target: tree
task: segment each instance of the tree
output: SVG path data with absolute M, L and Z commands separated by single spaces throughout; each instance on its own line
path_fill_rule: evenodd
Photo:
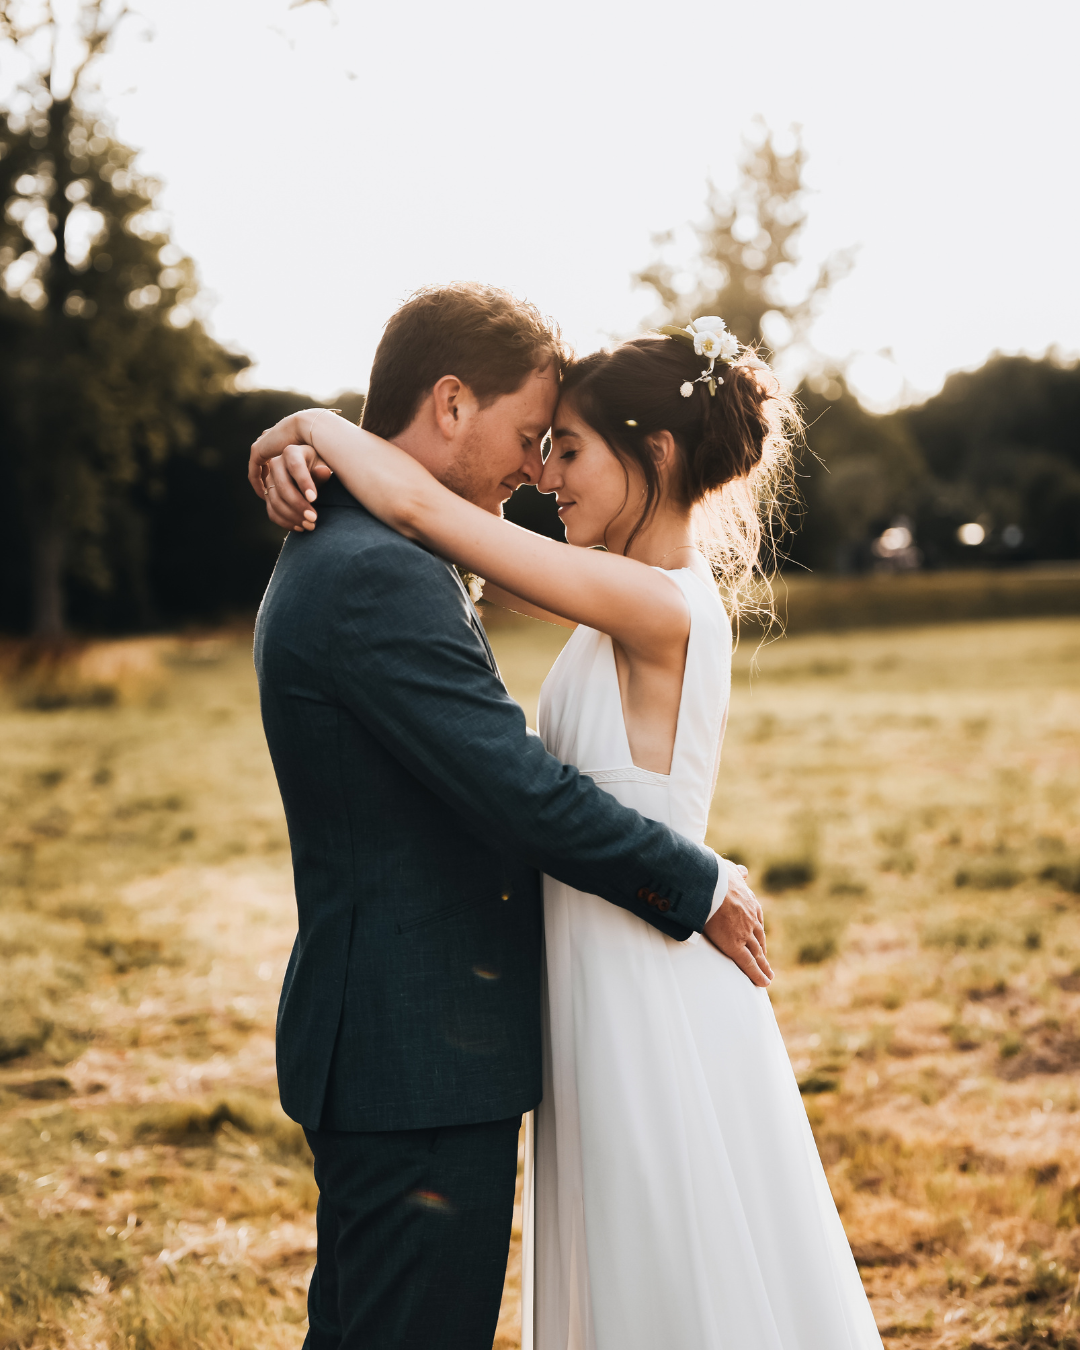
M 798 134 L 791 152 L 778 152 L 772 132 L 761 123 L 761 135 L 744 148 L 737 187 L 729 195 L 710 183 L 705 223 L 697 227 L 698 257 L 685 267 L 661 257 L 634 277 L 638 283 L 653 289 L 660 303 L 660 313 L 649 326 L 686 323 L 694 315 L 719 314 L 743 344 L 762 343 L 768 350 L 777 351 L 807 341 L 808 328 L 827 290 L 851 270 L 853 251 L 837 251 L 822 264 L 808 286 L 797 284 L 798 240 L 807 218 L 807 192 L 802 178 L 807 154 Z M 671 231 L 654 237 L 654 245 L 665 250 L 674 240 Z M 690 286 L 679 283 L 689 277 Z
M 798 530 L 786 551 L 792 563 L 818 571 L 865 571 L 874 564 L 871 543 L 891 525 L 906 521 L 908 528 L 920 509 L 929 477 L 926 464 L 902 414 L 881 417 L 865 410 L 838 375 L 821 382 L 821 390 L 803 385 L 798 394 L 806 422 L 806 447 L 798 472 L 799 493 L 803 507 Z
M 808 331 L 829 289 L 852 268 L 853 250 L 833 253 L 808 281 L 798 270 L 798 245 L 808 214 L 804 171 L 807 155 L 797 130 L 791 151 L 778 150 L 774 134 L 761 123 L 758 135 L 746 143 L 734 192 L 724 193 L 710 183 L 704 223 L 695 227 L 699 251 L 688 264 L 677 264 L 662 256 L 634 278 L 655 292 L 661 308 L 648 325 L 685 324 L 695 315 L 719 314 L 742 342 L 760 346 L 767 357 L 786 352 L 793 380 L 814 371 L 813 387 L 801 386 L 797 394 L 807 413 L 808 430 L 799 468 L 800 494 L 807 511 L 788 522 L 800 532 L 783 550 L 801 565 L 827 568 L 855 566 L 867 530 L 889 514 L 910 483 L 918 456 L 903 436 L 885 434 L 855 400 L 838 374 L 813 354 Z M 671 231 L 653 238 L 659 248 L 666 249 L 675 241 Z
M 995 355 L 977 370 L 950 374 L 941 391 L 921 406 L 893 416 L 903 418 L 922 451 L 931 476 L 918 519 L 918 532 L 930 559 L 941 564 L 1019 559 L 1070 559 L 1080 555 L 1080 362 L 1065 362 L 1050 354 L 1039 361 L 1027 357 Z M 983 528 L 983 544 L 968 547 L 958 541 L 957 526 L 974 521 Z
M 17 485 L 28 535 L 33 632 L 54 640 L 65 632 L 65 590 L 72 575 L 108 590 L 118 568 L 130 571 L 137 591 L 146 553 L 130 503 L 130 487 L 194 435 L 191 411 L 221 397 L 247 362 L 213 343 L 191 312 L 196 289 L 194 264 L 174 246 L 154 207 L 160 184 L 138 171 L 135 152 L 115 139 L 108 124 L 92 111 L 89 75 L 127 11 L 106 6 L 105 0 L 79 0 L 72 32 L 47 0 L 42 5 L 0 0 L 0 48 L 23 73 L 22 85 L 9 107 L 0 110 L 0 352 L 0 431 L 8 479 Z M 60 59 L 73 37 L 78 55 L 69 69 Z M 142 583 L 143 605 L 149 611 L 150 594 Z

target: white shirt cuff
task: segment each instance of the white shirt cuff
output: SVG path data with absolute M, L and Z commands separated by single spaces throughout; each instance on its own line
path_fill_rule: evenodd
M 725 859 L 718 856 L 718 878 L 708 919 L 712 918 L 717 912 L 723 903 L 729 884 L 728 865 Z

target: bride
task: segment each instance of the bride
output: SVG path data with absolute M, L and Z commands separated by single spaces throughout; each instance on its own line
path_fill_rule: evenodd
M 545 877 L 546 994 L 543 1099 L 535 1114 L 533 1176 L 529 1159 L 523 1288 L 523 1344 L 536 1350 L 868 1350 L 882 1345 L 822 1168 L 767 993 L 700 936 L 679 944 L 615 906 Z M 702 842 L 719 762 L 730 688 L 731 627 L 714 578 L 718 576 L 734 609 L 757 573 L 762 530 L 788 459 L 793 406 L 769 371 L 712 317 L 575 361 L 565 375 L 539 490 L 556 495 L 570 548 L 519 529 L 447 490 L 406 452 L 336 417 L 304 414 L 289 423 L 304 441 L 283 459 L 297 485 L 313 496 L 310 468 L 326 464 L 367 509 L 393 528 L 486 580 L 485 599 L 575 629 L 542 687 L 538 727 L 548 749 L 638 811 Z M 276 428 L 253 447 L 256 463 L 282 451 Z M 755 982 L 764 986 L 769 965 L 763 954 Z

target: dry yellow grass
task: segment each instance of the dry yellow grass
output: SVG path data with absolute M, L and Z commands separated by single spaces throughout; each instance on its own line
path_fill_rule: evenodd
M 1080 876 L 1080 623 L 1040 620 L 785 640 L 765 650 L 751 688 L 748 643 L 740 654 L 711 842 L 746 859 L 769 901 L 770 942 L 779 973 L 773 996 L 839 1204 L 889 1347 L 1080 1347 L 1075 1313 L 1080 1252 Z M 285 832 L 261 733 L 247 636 L 223 634 L 203 640 L 93 646 L 55 670 L 23 669 L 18 651 L 0 652 L 8 678 L 0 725 L 0 1348 L 298 1347 L 303 1339 L 304 1287 L 313 1256 L 313 1189 L 302 1137 L 275 1105 L 272 1012 L 294 924 Z M 525 621 L 492 625 L 507 683 L 529 709 L 565 634 Z M 517 1344 L 515 1243 L 497 1346 Z

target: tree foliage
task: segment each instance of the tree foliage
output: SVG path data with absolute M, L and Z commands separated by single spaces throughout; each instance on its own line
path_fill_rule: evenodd
M 827 394 L 804 384 L 798 393 L 807 426 L 798 479 L 802 507 L 797 531 L 785 550 L 791 562 L 817 570 L 846 572 L 863 570 L 872 564 L 871 543 L 892 523 L 914 512 L 926 478 L 926 466 L 920 449 L 902 418 L 877 416 L 864 409 L 840 377 L 822 383 Z
M 892 525 L 910 530 L 914 551 L 908 560 L 932 568 L 1080 559 L 1080 361 L 995 355 L 977 370 L 950 374 L 941 391 L 921 405 L 878 417 L 863 409 L 838 376 L 828 381 L 828 395 L 806 386 L 798 392 L 808 421 L 807 442 L 813 455 L 804 457 L 800 478 L 805 508 L 801 530 L 789 548 L 793 561 L 820 570 L 856 571 L 889 566 L 896 560 L 874 554 L 874 543 Z M 961 542 L 960 527 L 977 523 L 982 542 L 972 546 Z
M 799 239 L 807 220 L 806 151 L 797 136 L 791 150 L 781 152 L 772 133 L 762 126 L 743 154 L 736 189 L 727 194 L 710 185 L 706 218 L 697 228 L 697 257 L 684 266 L 662 257 L 634 278 L 654 292 L 661 305 L 649 327 L 716 312 L 744 343 L 758 343 L 781 358 L 781 368 L 805 376 L 796 393 L 807 423 L 798 472 L 803 511 L 786 551 L 794 564 L 831 572 L 903 565 L 951 566 L 1080 556 L 1080 364 L 997 356 L 978 370 L 950 376 L 941 392 L 920 407 L 880 416 L 867 412 L 849 390 L 842 374 L 810 350 L 809 329 L 831 286 L 851 269 L 853 251 L 836 252 L 810 277 L 798 270 Z M 890 526 L 910 532 L 913 546 L 886 557 L 875 543 Z M 959 542 L 958 528 L 969 521 L 980 525 L 985 541 L 974 548 Z M 671 231 L 654 239 L 663 250 L 675 240 Z
M 950 374 L 941 392 L 922 405 L 899 414 L 925 457 L 929 478 L 917 521 L 920 540 L 929 560 L 942 565 L 963 558 L 1059 559 L 1080 557 L 1080 361 L 996 355 L 977 370 Z M 985 542 L 974 552 L 957 543 L 956 526 L 966 521 L 978 522 L 985 530 Z
M 762 124 L 759 137 L 745 146 L 735 191 L 726 194 L 710 183 L 704 222 L 696 227 L 698 254 L 688 267 L 661 257 L 634 277 L 639 284 L 651 288 L 660 302 L 660 313 L 649 326 L 671 323 L 684 324 L 695 315 L 719 314 L 742 342 L 775 349 L 806 340 L 808 327 L 828 289 L 851 269 L 851 250 L 831 254 L 808 284 L 800 284 L 796 269 L 799 259 L 798 244 L 808 216 L 807 191 L 804 181 L 806 151 L 798 134 L 790 152 L 778 151 L 774 134 Z M 674 241 L 673 231 L 654 236 L 654 244 L 663 251 Z
M 108 591 L 118 569 L 138 575 L 145 549 L 129 492 L 194 437 L 193 411 L 221 397 L 247 362 L 213 343 L 191 311 L 196 294 L 194 263 L 172 244 L 155 206 L 160 184 L 138 170 L 135 151 L 115 140 L 108 125 L 90 109 L 86 80 L 125 11 L 108 13 L 102 0 L 81 0 L 74 34 L 67 33 L 51 7 L 0 2 L 0 40 L 23 71 L 23 85 L 10 106 L 0 110 L 0 396 L 5 466 L 21 497 L 29 547 L 34 632 L 49 638 L 63 634 L 65 585 L 72 578 Z M 71 71 L 58 66 L 62 37 L 78 38 L 80 55 Z

